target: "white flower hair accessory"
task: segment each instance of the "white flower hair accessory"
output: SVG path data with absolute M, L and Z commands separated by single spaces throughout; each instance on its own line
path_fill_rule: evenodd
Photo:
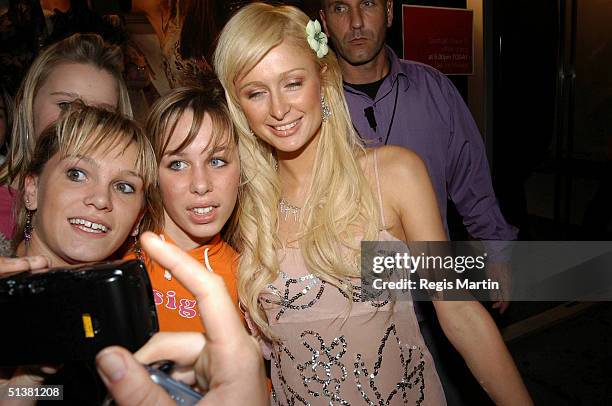
M 321 26 L 318 20 L 312 20 L 308 22 L 306 27 L 307 39 L 309 45 L 316 53 L 318 58 L 324 57 L 328 52 L 328 40 L 326 34 L 322 32 Z

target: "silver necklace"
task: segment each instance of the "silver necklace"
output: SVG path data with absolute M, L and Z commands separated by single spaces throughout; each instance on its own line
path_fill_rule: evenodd
M 291 204 L 288 202 L 283 198 L 281 198 L 279 204 L 279 209 L 281 214 L 282 214 L 285 221 L 288 220 L 289 215 L 291 214 L 296 222 L 298 221 L 301 210 L 301 208 Z
M 282 196 L 279 202 L 279 208 L 281 215 L 282 213 L 284 221 L 288 220 L 289 215 L 291 214 L 296 222 L 298 222 L 301 209 L 300 207 L 293 205 L 286 200 Z M 274 161 L 274 167 L 275 171 L 278 171 L 278 161 Z

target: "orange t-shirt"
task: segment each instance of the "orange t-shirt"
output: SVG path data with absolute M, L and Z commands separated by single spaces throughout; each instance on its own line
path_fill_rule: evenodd
M 144 255 L 144 260 L 152 286 L 159 324 L 160 331 L 205 331 L 201 320 L 195 298 L 171 273 Z M 208 248 L 208 259 L 210 266 L 214 272 L 222 277 L 230 295 L 238 309 L 238 298 L 236 282 L 236 275 L 238 256 L 234 249 L 220 238 L 219 233 L 207 244 L 188 251 L 190 255 L 205 266 L 205 252 Z M 126 255 L 126 259 L 136 259 L 136 254 L 132 252 Z M 174 243 L 167 235 L 163 234 L 165 241 Z

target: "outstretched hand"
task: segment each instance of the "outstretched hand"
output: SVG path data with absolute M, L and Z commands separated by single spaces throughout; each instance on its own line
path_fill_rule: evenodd
M 177 367 L 174 377 L 208 390 L 200 405 L 268 405 L 269 401 L 263 362 L 258 343 L 247 332 L 242 324 L 221 277 L 208 271 L 197 261 L 174 245 L 161 241 L 155 234 L 148 232 L 141 237 L 142 247 L 152 259 L 171 272 L 196 297 L 206 331 L 204 335 L 197 333 L 158 333 L 134 356 L 121 347 L 110 347 L 101 351 L 96 358 L 97 368 L 104 382 L 118 405 L 171 405 L 175 404 L 161 387 L 152 382 L 142 364 L 164 359 L 174 361 Z

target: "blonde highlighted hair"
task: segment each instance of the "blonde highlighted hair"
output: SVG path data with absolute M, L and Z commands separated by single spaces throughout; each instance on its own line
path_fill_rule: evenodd
M 34 126 L 35 119 L 33 111 L 34 100 L 38 92 L 54 69 L 60 64 L 71 63 L 87 64 L 105 71 L 112 75 L 116 82 L 118 95 L 117 111 L 132 118 L 132 111 L 126 86 L 122 76 L 123 68 L 123 57 L 121 49 L 117 46 L 107 44 L 98 34 L 75 34 L 50 46 L 40 53 L 30 67 L 16 95 L 14 106 L 14 119 L 9 151 L 8 159 L 0 168 L 0 184 L 10 184 L 28 164 L 37 138 L 35 133 Z
M 70 156 L 82 156 L 95 152 L 108 151 L 118 147 L 122 152 L 129 146 L 134 144 L 137 148 L 136 160 L 134 164 L 136 173 L 143 179 L 144 204 L 143 216 L 138 229 L 144 231 L 149 230 L 153 231 L 158 229 L 163 214 L 157 186 L 157 167 L 153 150 L 138 123 L 118 113 L 98 107 L 88 106 L 77 100 L 52 124 L 43 131 L 37 141 L 27 168 L 22 171 L 19 177 L 19 189 L 21 198 L 25 193 L 25 177 L 30 176 L 39 176 L 43 171 L 48 161 L 58 153 L 61 159 Z M 17 208 L 17 231 L 14 241 L 16 247 L 23 239 L 23 232 L 28 210 L 21 200 Z
M 237 135 L 230 116 L 223 88 L 216 77 L 210 75 L 199 78 L 199 86 L 186 86 L 174 89 L 156 101 L 151 109 L 146 122 L 146 133 L 153 147 L 158 166 L 165 153 L 179 153 L 194 141 L 203 123 L 205 114 L 211 116 L 212 126 L 212 136 L 207 149 L 223 146 L 230 150 L 237 147 Z M 188 110 L 193 113 L 193 119 L 188 133 L 175 151 L 167 151 L 172 136 L 181 117 Z M 239 207 L 239 203 L 237 203 L 231 216 L 221 231 L 222 238 L 231 245 L 236 247 L 236 232 Z
M 306 34 L 307 16 L 295 7 L 253 3 L 239 10 L 227 24 L 221 34 L 214 57 L 214 67 L 226 91 L 231 114 L 236 124 L 244 183 L 239 224 L 241 258 L 238 287 L 241 301 L 262 333 L 269 338 L 274 338 L 258 299 L 266 286 L 277 278 L 279 273 L 278 251 L 283 247 L 277 235 L 279 214 L 280 182 L 275 166 L 276 158 L 272 148 L 251 132 L 246 117 L 239 104 L 239 95 L 236 83 L 262 60 L 270 50 L 284 42 L 302 50 L 320 67 L 322 92 L 333 113 L 321 126 L 309 195 L 301 211 L 300 236 L 299 242 L 302 255 L 309 270 L 320 278 L 349 293 L 350 289 L 347 278 L 359 276 L 359 269 L 355 265 L 361 239 L 375 239 L 380 224 L 376 201 L 358 161 L 365 151 L 354 131 L 343 92 L 341 71 L 333 51 L 319 59 L 308 44 Z

